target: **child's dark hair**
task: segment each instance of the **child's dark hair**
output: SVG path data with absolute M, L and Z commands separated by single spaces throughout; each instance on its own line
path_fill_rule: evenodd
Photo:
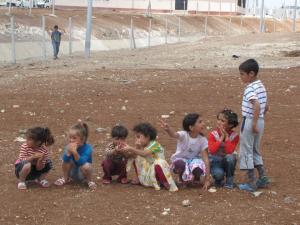
M 219 118 L 219 115 L 222 114 L 224 115 L 227 120 L 229 125 L 231 125 L 231 128 L 237 127 L 239 123 L 238 120 L 238 115 L 235 113 L 230 109 L 225 109 L 221 111 L 218 114 L 217 118 Z
M 47 146 L 49 146 L 53 144 L 54 142 L 54 138 L 51 133 L 50 129 L 47 127 L 44 128 L 40 127 L 33 127 L 35 128 L 31 128 L 26 131 L 26 138 L 31 139 L 35 142 L 41 142 L 41 145 L 44 144 Z
M 239 69 L 241 71 L 243 71 L 247 73 L 248 74 L 252 71 L 257 75 L 259 71 L 259 66 L 256 60 L 253 59 L 249 59 L 240 64 Z
M 149 137 L 151 141 L 155 140 L 157 136 L 157 132 L 155 128 L 149 123 L 140 123 L 135 126 L 134 126 L 133 130 L 134 132 L 143 134 L 145 137 Z
M 78 120 L 78 123 L 70 127 L 72 128 L 69 129 L 74 130 L 75 130 L 77 135 L 81 137 L 85 144 L 87 141 L 89 132 L 88 127 L 88 125 L 80 120 Z
M 128 131 L 127 128 L 121 125 L 117 125 L 113 127 L 111 131 L 111 137 L 114 138 L 126 139 L 128 135 Z
M 196 122 L 200 116 L 199 114 L 195 113 L 190 113 L 186 115 L 183 120 L 182 125 L 184 130 L 188 132 L 190 131 L 190 126 L 194 126 L 196 123 Z
M 58 25 L 56 25 L 55 24 L 54 29 L 58 29 Z

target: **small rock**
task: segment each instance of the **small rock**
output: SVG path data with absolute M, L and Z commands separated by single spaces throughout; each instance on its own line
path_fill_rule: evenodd
M 170 115 L 161 115 L 161 118 L 166 119 L 170 117 Z
M 166 211 L 162 212 L 162 215 L 168 215 L 168 213 L 169 212 Z
M 289 204 L 291 204 L 295 202 L 297 200 L 295 198 L 288 196 L 284 198 L 284 203 Z
M 191 203 L 190 200 L 186 199 L 188 200 L 183 200 L 182 203 L 183 206 L 186 207 L 191 207 Z
M 19 132 L 19 134 L 23 134 L 22 135 L 26 134 L 27 130 L 28 129 L 20 129 Z
M 1 113 L 4 113 L 6 111 L 3 109 L 2 108 Z
M 106 128 L 103 128 L 99 127 L 101 128 L 96 128 L 96 130 L 94 130 L 98 133 L 101 133 L 106 131 Z
M 126 109 L 127 111 L 126 106 L 122 106 L 121 110 L 124 111 L 126 111 Z
M 64 110 L 60 110 L 60 113 L 64 113 Z
M 291 89 L 289 88 L 284 91 L 286 92 L 291 92 Z
M 19 108 L 21 106 L 17 105 L 13 105 L 13 108 Z
M 21 143 L 26 141 L 27 140 L 22 137 L 18 137 L 13 141 L 17 142 L 21 142 Z
M 170 115 L 174 115 L 175 113 L 175 111 L 173 111 L 169 112 Z
M 212 187 L 208 189 L 209 192 L 214 193 L 217 191 L 215 187 Z
M 257 191 L 252 193 L 254 197 L 258 197 L 264 192 L 261 191 Z

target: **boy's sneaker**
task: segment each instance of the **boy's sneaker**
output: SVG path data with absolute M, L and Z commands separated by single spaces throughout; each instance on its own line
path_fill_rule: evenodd
M 255 192 L 256 190 L 256 188 L 252 187 L 250 184 L 246 183 L 242 184 L 239 184 L 238 187 L 239 189 L 244 191 L 251 192 Z
M 233 177 L 227 177 L 226 180 L 226 184 L 225 182 L 224 188 L 229 189 L 233 189 L 234 188 Z
M 271 183 L 270 182 L 269 178 L 266 176 L 262 176 L 264 177 L 259 178 L 256 183 L 257 188 L 263 188 L 267 186 L 267 184 Z
M 224 186 L 224 180 L 215 180 L 214 185 L 216 188 L 220 188 Z

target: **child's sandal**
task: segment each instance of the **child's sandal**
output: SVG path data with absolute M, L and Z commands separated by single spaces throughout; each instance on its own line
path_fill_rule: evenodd
M 27 188 L 26 183 L 24 182 L 19 182 L 17 186 L 18 189 L 21 190 L 26 190 Z
M 88 187 L 93 190 L 95 190 L 97 186 L 95 182 L 91 181 L 88 182 Z
M 50 184 L 46 179 L 42 179 L 44 180 L 39 181 L 39 184 L 42 186 L 40 187 L 47 188 L 51 185 Z
M 60 178 L 58 179 L 53 183 L 57 186 L 62 186 L 66 184 L 66 180 L 64 178 Z

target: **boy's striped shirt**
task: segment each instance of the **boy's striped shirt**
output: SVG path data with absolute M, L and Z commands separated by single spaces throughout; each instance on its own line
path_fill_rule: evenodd
M 264 117 L 264 114 L 267 103 L 267 95 L 266 90 L 260 79 L 249 84 L 245 89 L 243 97 L 242 106 L 242 115 L 246 117 L 253 117 L 253 113 L 254 109 L 253 108 L 253 104 L 251 104 L 250 100 L 258 100 L 258 101 L 260 105 L 260 110 L 259 117 L 262 118 Z

